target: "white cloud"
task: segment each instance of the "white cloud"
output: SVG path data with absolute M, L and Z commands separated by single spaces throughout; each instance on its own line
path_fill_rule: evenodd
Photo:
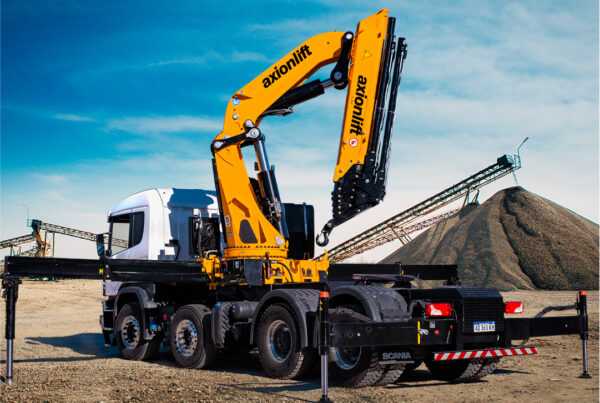
M 68 113 L 58 113 L 53 116 L 56 120 L 61 120 L 75 122 L 94 122 L 95 120 L 96 119 L 90 117 L 76 114 Z
M 260 31 L 267 32 L 296 32 L 300 30 L 315 30 L 315 24 L 313 20 L 312 24 L 308 19 L 288 19 L 279 21 L 266 23 L 259 23 L 251 24 L 247 26 L 247 30 L 254 32 Z
M 152 68 L 157 67 L 161 67 L 175 65 L 203 65 L 210 61 L 210 57 L 206 55 L 202 55 L 200 56 L 186 57 L 171 59 L 163 60 L 155 62 L 148 63 L 145 67 Z
M 264 54 L 256 52 L 245 52 L 235 51 L 231 53 L 230 60 L 233 62 L 248 62 L 246 61 L 255 62 L 260 62 L 269 60 Z
M 337 10 L 332 14 L 327 14 L 313 18 L 299 18 L 287 19 L 264 23 L 257 23 L 246 25 L 246 30 L 252 33 L 258 33 L 269 36 L 275 39 L 278 44 L 287 44 L 306 40 L 309 36 L 324 32 L 337 31 L 344 32 L 355 27 L 357 21 L 364 17 L 365 13 L 352 11 L 340 12 Z
M 43 174 L 35 173 L 31 175 L 33 179 L 38 181 L 44 185 L 62 185 L 67 184 L 68 180 L 66 175 L 58 174 Z
M 212 132 L 216 133 L 222 129 L 222 120 L 212 118 L 180 115 L 178 116 L 161 116 L 139 117 L 129 117 L 109 120 L 107 123 L 107 129 L 140 134 L 169 133 L 184 132 Z
M 263 54 L 258 52 L 248 51 L 233 51 L 230 53 L 224 53 L 213 51 L 209 51 L 203 54 L 162 60 L 146 64 L 144 67 L 149 68 L 156 68 L 177 65 L 208 65 L 215 62 L 222 63 L 260 62 L 266 61 L 269 59 Z

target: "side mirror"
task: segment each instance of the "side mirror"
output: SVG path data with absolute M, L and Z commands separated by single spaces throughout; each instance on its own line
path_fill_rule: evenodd
M 106 254 L 104 236 L 104 234 L 97 234 L 96 237 L 96 241 L 97 255 L 100 257 L 104 257 Z

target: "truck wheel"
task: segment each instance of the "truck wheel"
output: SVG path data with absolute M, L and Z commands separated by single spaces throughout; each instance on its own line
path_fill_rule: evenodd
M 416 360 L 412 363 L 406 364 L 405 368 L 404 369 L 404 373 L 409 373 L 417 369 L 423 362 L 423 360 Z
M 149 341 L 145 340 L 143 336 L 142 319 L 141 320 L 142 311 L 137 303 L 125 304 L 119 311 L 116 320 L 116 331 L 115 335 L 118 348 L 122 357 L 129 360 L 145 360 L 157 354 L 160 346 L 161 337 L 158 334 L 153 340 Z
M 258 354 L 260 362 L 267 375 L 274 378 L 288 379 L 302 377 L 313 364 L 316 355 L 312 348 L 300 348 L 300 338 L 297 325 L 291 313 L 283 305 L 274 305 L 267 308 L 261 316 L 258 324 L 257 337 Z
M 480 370 L 476 375 L 476 379 L 480 379 L 495 372 L 496 368 L 497 370 L 497 365 L 499 361 L 499 358 L 494 358 L 490 359 L 485 359 Z
M 394 364 L 384 368 L 384 372 L 382 376 L 376 383 L 376 385 L 383 386 L 388 385 L 394 383 L 399 379 L 400 379 L 403 374 L 405 370 L 405 364 Z
M 210 310 L 203 305 L 186 305 L 179 308 L 176 312 L 171 323 L 170 343 L 171 351 L 175 360 L 179 366 L 187 368 L 205 368 L 211 365 L 214 361 L 216 357 L 216 349 L 210 335 Z
M 427 359 L 426 364 L 432 375 L 436 379 L 454 382 L 471 382 L 476 381 L 494 372 L 497 366 L 498 359 L 476 359 L 474 360 L 463 360 L 439 362 L 428 360 Z
M 372 386 L 382 379 L 384 372 L 384 368 L 378 364 L 379 359 L 378 354 L 370 348 L 362 347 L 357 348 L 330 348 L 330 354 L 331 370 L 332 376 L 337 382 L 345 386 L 356 387 Z M 368 317 L 348 308 L 337 308 L 330 311 L 330 318 L 331 322 L 362 322 L 369 321 Z
M 423 360 L 416 360 L 412 363 L 406 364 L 404 368 L 403 372 L 401 376 L 397 381 L 401 381 L 400 380 L 409 378 L 414 371 L 423 363 Z

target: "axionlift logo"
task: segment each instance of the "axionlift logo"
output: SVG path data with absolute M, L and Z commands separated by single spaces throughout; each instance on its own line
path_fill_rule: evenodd
M 363 108 L 367 98 L 366 91 L 367 78 L 359 74 L 358 78 L 353 103 L 352 117 L 350 131 L 351 134 L 360 135 L 364 134 L 362 128 L 364 120 L 363 115 Z
M 268 76 L 264 77 L 262 81 L 264 88 L 267 88 L 280 78 L 285 75 L 290 71 L 294 69 L 297 65 L 304 61 L 308 56 L 313 55 L 308 45 L 303 45 L 298 49 L 293 52 L 293 57 L 289 59 L 283 64 L 279 65 L 275 65 L 272 72 Z

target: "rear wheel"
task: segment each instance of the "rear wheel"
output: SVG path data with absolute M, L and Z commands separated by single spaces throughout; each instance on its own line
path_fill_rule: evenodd
M 412 363 L 410 363 L 406 365 L 404 371 L 405 373 L 409 373 L 417 369 L 423 362 L 423 360 L 416 360 Z
M 162 337 L 158 334 L 150 341 L 144 339 L 144 332 L 142 324 L 142 311 L 137 303 L 131 303 L 125 305 L 119 310 L 115 324 L 115 335 L 118 348 L 122 357 L 129 360 L 143 360 L 151 358 L 157 354 L 159 350 Z
M 385 370 L 378 363 L 379 359 L 378 354 L 370 348 L 366 347 L 360 347 L 356 348 L 331 348 L 330 353 L 331 371 L 333 379 L 341 385 L 353 387 L 362 387 L 374 385 L 383 377 Z M 369 321 L 368 317 L 352 309 L 346 308 L 337 308 L 330 310 L 330 321 L 343 323 L 348 322 L 352 323 Z
M 404 379 L 409 379 L 410 377 L 414 372 L 423 362 L 423 360 L 415 360 L 413 363 L 405 364 L 403 372 L 401 376 L 397 381 Z
M 435 361 L 427 360 L 426 364 L 432 375 L 436 379 L 454 382 L 471 382 L 476 381 L 494 372 L 497 366 L 499 360 L 495 358 L 487 359 L 464 360 L 448 361 Z
M 310 369 L 316 356 L 313 348 L 300 348 L 300 339 L 298 327 L 291 313 L 282 305 L 274 305 L 267 308 L 261 316 L 258 325 L 257 337 L 258 353 L 260 362 L 267 375 L 274 378 L 288 379 L 301 377 Z
M 396 364 L 385 367 L 384 372 L 382 376 L 376 383 L 376 385 L 384 386 L 390 384 L 395 383 L 403 374 L 405 370 L 405 364 Z
M 187 368 L 204 368 L 210 366 L 214 361 L 216 357 L 216 349 L 210 335 L 210 310 L 203 305 L 185 305 L 178 309 L 173 318 L 171 325 L 170 344 L 172 353 L 176 362 L 181 366 Z

